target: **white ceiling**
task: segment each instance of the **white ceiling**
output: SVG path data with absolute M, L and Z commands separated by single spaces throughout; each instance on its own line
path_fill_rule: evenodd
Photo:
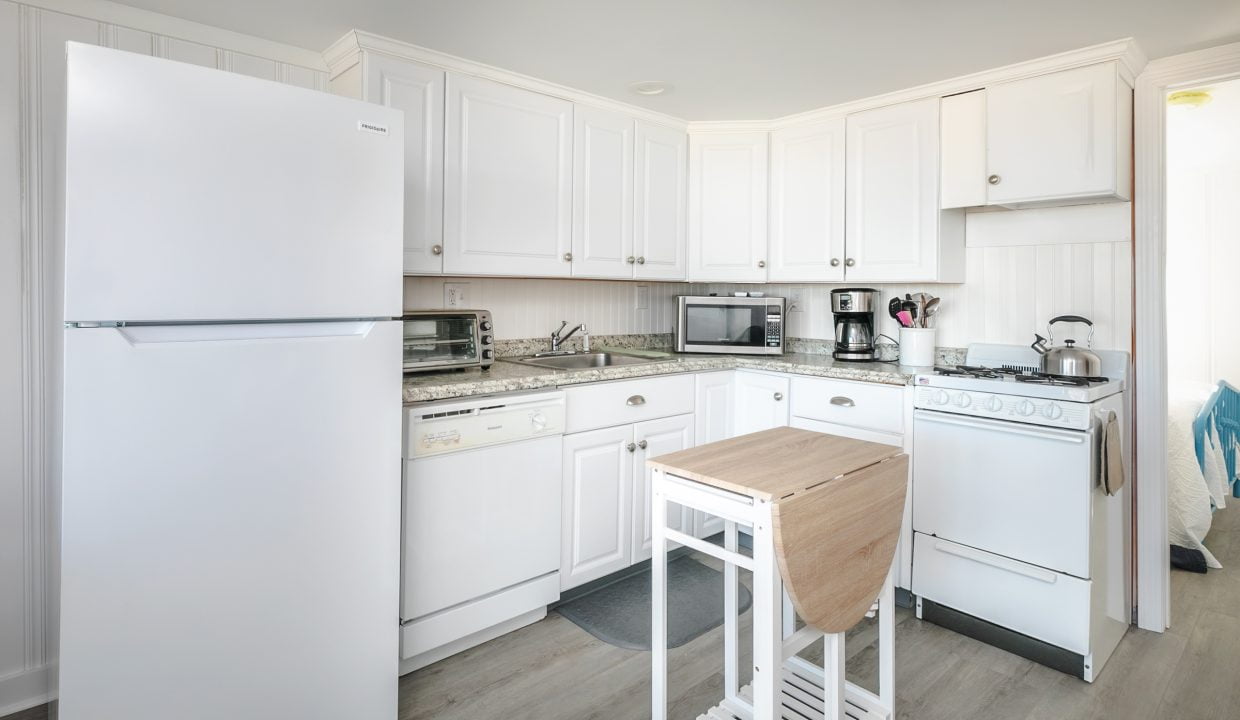
M 1240 39 L 1240 0 L 905 0 L 261 0 L 123 0 L 126 4 L 315 50 L 324 48 L 354 27 L 629 102 L 691 120 L 767 119 L 1130 36 L 1153 58 Z M 660 79 L 675 87 L 663 96 L 641 97 L 628 91 L 629 82 Z

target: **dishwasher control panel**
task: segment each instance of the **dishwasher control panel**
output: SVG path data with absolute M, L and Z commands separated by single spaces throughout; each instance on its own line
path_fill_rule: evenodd
M 565 426 L 565 397 L 563 392 L 556 392 L 487 397 L 413 405 L 405 407 L 404 457 L 411 459 L 546 436 L 563 434 Z

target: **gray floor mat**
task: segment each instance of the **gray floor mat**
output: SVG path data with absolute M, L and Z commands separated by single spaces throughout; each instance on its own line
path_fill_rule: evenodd
M 651 574 L 648 570 L 619 581 L 557 607 L 556 611 L 595 637 L 615 646 L 636 650 L 651 650 Z M 723 574 L 687 556 L 683 556 L 668 563 L 668 648 L 676 648 L 723 623 Z M 750 607 L 751 593 L 741 583 L 737 599 L 742 613 Z

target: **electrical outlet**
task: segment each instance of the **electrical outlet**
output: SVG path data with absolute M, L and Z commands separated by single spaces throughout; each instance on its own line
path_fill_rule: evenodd
M 464 308 L 469 306 L 469 283 L 448 282 L 444 284 L 444 306 L 447 308 Z
M 634 288 L 634 295 L 635 309 L 641 310 L 650 308 L 650 290 L 648 285 L 636 285 Z
M 788 312 L 802 312 L 805 310 L 804 299 L 804 288 L 793 288 L 789 290 L 787 297 Z

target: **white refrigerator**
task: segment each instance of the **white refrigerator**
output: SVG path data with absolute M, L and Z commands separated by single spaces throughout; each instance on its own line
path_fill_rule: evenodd
M 64 720 L 269 718 L 391 720 L 397 709 L 400 481 L 403 140 L 400 112 L 323 93 L 135 54 L 70 43 L 68 53 L 65 282 L 65 381 L 59 713 Z

